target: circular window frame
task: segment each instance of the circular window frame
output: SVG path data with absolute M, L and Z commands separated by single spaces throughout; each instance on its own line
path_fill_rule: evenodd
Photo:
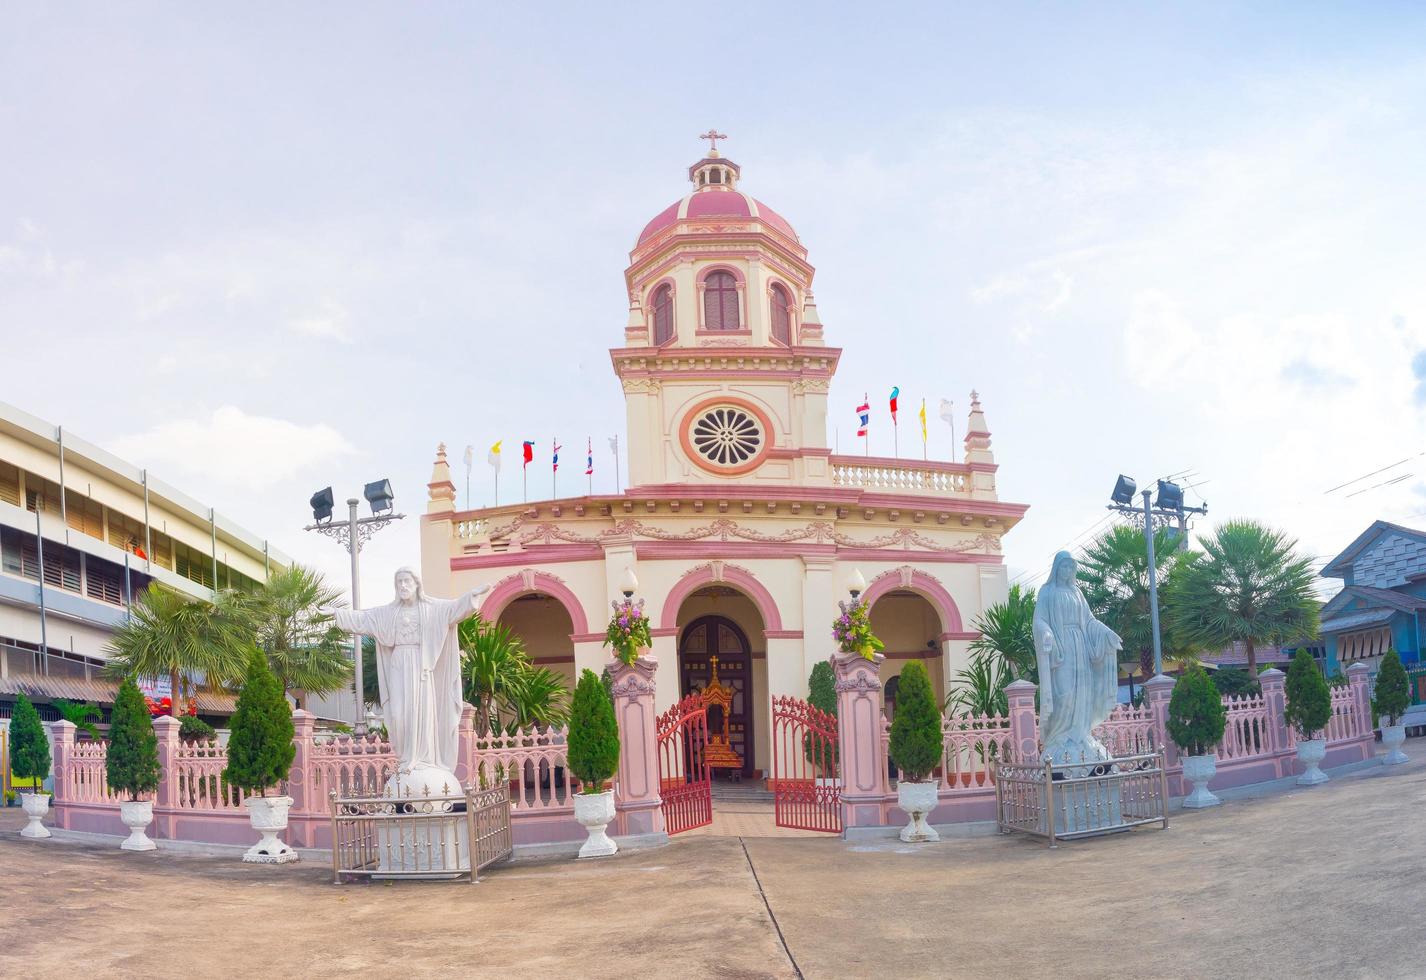
M 688 410 L 680 426 L 680 442 L 686 457 L 702 470 L 715 475 L 730 477 L 742 475 L 755 469 L 763 463 L 772 449 L 774 439 L 771 418 L 761 407 L 745 399 L 733 396 L 716 396 L 701 401 Z M 695 448 L 692 439 L 692 429 L 710 411 L 720 407 L 735 408 L 753 416 L 762 429 L 762 444 L 751 458 L 735 466 L 723 466 L 706 457 Z

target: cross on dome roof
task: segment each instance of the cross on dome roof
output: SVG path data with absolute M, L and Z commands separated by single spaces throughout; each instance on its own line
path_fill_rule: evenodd
M 709 156 L 715 158 L 720 155 L 717 150 L 716 143 L 717 139 L 727 139 L 726 134 L 720 134 L 715 128 L 711 128 L 706 134 L 700 134 L 699 138 L 709 140 L 710 144 Z

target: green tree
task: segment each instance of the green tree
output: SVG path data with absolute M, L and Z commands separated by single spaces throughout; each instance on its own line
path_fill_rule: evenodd
M 63 719 L 75 725 L 78 730 L 84 732 L 90 739 L 99 738 L 96 723 L 102 721 L 102 710 L 95 704 L 71 701 L 64 699 L 56 699 L 52 703 Z
M 1320 669 L 1306 649 L 1299 649 L 1291 663 L 1285 683 L 1286 699 L 1285 717 L 1289 724 L 1293 725 L 1304 739 L 1312 739 L 1326 727 L 1332 716 L 1331 695 L 1330 688 Z
M 39 714 L 28 698 L 23 693 L 17 694 L 10 723 L 10 765 L 13 776 L 21 780 L 35 780 L 34 792 L 41 792 L 40 784 L 50 771 L 51 765 L 50 747 Z
M 1008 698 L 1005 688 L 1015 679 L 1006 660 L 999 656 L 975 650 L 971 656 L 967 666 L 957 671 L 950 683 L 950 688 L 943 707 L 946 713 L 958 717 L 969 715 L 1008 715 Z M 900 711 L 900 694 L 898 694 L 896 710 Z
M 1246 671 L 1235 668 L 1221 668 L 1212 674 L 1211 680 L 1221 696 L 1238 696 L 1246 694 L 1256 695 L 1262 691 L 1258 680 L 1249 676 Z
M 1121 637 L 1123 645 L 1119 655 L 1120 662 L 1136 665 L 1145 678 L 1153 671 L 1153 632 L 1148 574 L 1149 565 L 1143 530 L 1121 523 L 1104 532 L 1087 547 L 1078 559 L 1078 579 L 1087 602 L 1095 615 Z M 1155 570 L 1163 595 L 1173 569 L 1181 554 L 1174 533 L 1168 527 L 1157 527 L 1154 532 Z
M 1202 667 L 1195 665 L 1184 672 L 1174 687 L 1168 707 L 1167 727 L 1170 738 L 1188 755 L 1199 756 L 1211 753 L 1222 739 L 1226 725 L 1226 711 L 1218 691 Z
M 521 640 L 508 626 L 471 617 L 460 624 L 459 633 L 462 650 L 463 693 L 466 701 L 475 706 L 484 731 L 507 731 L 532 724 L 561 725 L 569 718 L 569 693 L 559 675 L 548 669 L 532 665 Z
M 567 761 L 569 769 L 582 784 L 584 793 L 598 793 L 604 790 L 605 783 L 615 775 L 618 767 L 620 746 L 617 724 L 612 703 L 600 678 L 588 668 L 581 673 L 574 695 L 569 727 Z
M 1378 715 L 1388 727 L 1396 725 L 1410 705 L 1409 681 L 1399 656 L 1395 650 L 1391 648 L 1384 657 L 1376 678 L 1374 694 L 1374 707 Z
M 1190 553 L 1183 558 L 1164 599 L 1171 632 L 1192 645 L 1219 650 L 1239 641 L 1246 646 L 1249 677 L 1258 677 L 1256 646 L 1316 636 L 1319 605 L 1312 590 L 1315 579 L 1309 558 L 1296 553 L 1296 541 L 1255 521 L 1241 520 L 1220 524 L 1213 536 L 1202 541 L 1203 553 Z
M 1003 667 L 994 672 L 1006 676 L 1006 683 L 1018 679 L 1024 679 L 1039 685 L 1038 669 L 1033 637 L 1033 621 L 1036 599 L 1035 589 L 1011 585 L 1006 601 L 990 605 L 973 623 L 973 627 L 980 635 L 970 643 L 970 653 L 1003 661 Z
M 237 594 L 220 590 L 211 602 L 189 597 L 152 583 L 133 606 L 132 614 L 113 631 L 110 643 L 113 654 L 105 670 L 115 678 L 170 678 L 173 717 L 181 713 L 181 695 L 185 679 L 201 674 L 208 685 L 229 684 L 241 678 L 252 643 L 251 627 Z
M 902 669 L 896 702 L 896 711 L 891 727 L 889 752 L 903 779 L 908 782 L 924 782 L 941 760 L 943 743 L 942 721 L 925 667 L 920 661 L 912 660 Z
M 319 572 L 299 564 L 274 572 L 260 587 L 239 597 L 238 602 L 259 647 L 267 654 L 271 668 L 285 692 L 297 690 L 309 694 L 320 695 L 339 690 L 349 684 L 352 676 L 349 636 L 336 627 L 332 615 L 324 611 L 340 600 L 340 593 L 328 586 Z
M 291 708 L 277 679 L 269 669 L 266 656 L 261 650 L 253 649 L 232 722 L 224 778 L 228 784 L 266 796 L 266 790 L 286 779 L 295 754 L 294 731 Z
M 112 711 L 105 769 L 110 790 L 128 793 L 131 800 L 138 800 L 140 794 L 154 791 L 159 784 L 160 772 L 156 735 L 145 698 L 132 678 L 126 678 L 120 685 Z
M 835 718 L 838 713 L 838 701 L 835 685 L 835 675 L 830 662 L 824 660 L 816 662 L 809 676 L 809 704 L 829 714 Z

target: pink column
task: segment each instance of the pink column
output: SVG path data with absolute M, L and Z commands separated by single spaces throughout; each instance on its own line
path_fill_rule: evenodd
M 1005 688 L 1008 704 L 1008 710 L 1014 755 L 1010 761 L 1019 763 L 1038 764 L 1039 758 L 1038 723 L 1035 706 L 1037 688 L 1035 684 L 1023 679 L 1012 683 Z
M 1350 688 L 1353 693 L 1356 707 L 1356 723 L 1353 728 L 1352 736 L 1360 736 L 1371 734 L 1374 730 L 1371 720 L 1371 687 L 1368 667 L 1359 661 L 1346 668 Z
M 181 727 L 179 720 L 168 715 L 153 719 L 153 726 L 157 736 L 160 773 L 159 785 L 154 798 L 154 836 L 175 839 L 177 818 L 176 810 L 180 795 L 176 763 L 176 757 L 180 744 L 179 734 Z
M 653 655 L 638 656 L 632 666 L 615 659 L 607 665 L 612 681 L 612 692 L 620 739 L 619 769 L 616 778 L 616 803 L 619 833 L 627 834 L 658 834 L 666 832 L 661 803 L 659 769 L 657 753 L 657 720 L 654 703 L 656 687 L 654 677 L 659 663 Z
M 1154 723 L 1153 734 L 1154 744 L 1164 748 L 1166 765 L 1171 768 L 1178 767 L 1180 763 L 1178 749 L 1169 736 L 1167 726 L 1168 706 L 1175 683 L 1173 678 L 1159 674 L 1144 682 L 1144 703 L 1151 711 Z
M 293 799 L 289 821 L 288 843 L 295 847 L 313 847 L 311 823 L 327 814 L 327 804 L 316 791 L 312 779 L 311 762 L 315 716 L 303 709 L 295 709 L 292 715 L 294 730 L 294 756 L 286 783 L 287 794 Z
M 1275 752 L 1287 751 L 1291 744 L 1285 716 L 1285 675 L 1282 671 L 1272 668 L 1259 674 L 1259 682 L 1268 716 L 1267 747 Z M 1289 764 L 1286 772 L 1279 775 L 1291 775 L 1294 765 Z
M 844 830 L 859 826 L 879 826 L 884 823 L 883 802 L 890 794 L 887 772 L 887 763 L 882 751 L 882 705 L 879 669 L 884 657 L 876 653 L 870 661 L 859 654 L 837 652 L 832 657 L 838 701 L 839 743 L 842 785 L 840 790 Z
M 72 758 L 76 727 L 73 723 L 61 719 L 51 724 L 52 762 L 53 780 L 51 805 L 56 827 L 67 828 L 71 826 L 71 816 L 65 803 L 73 797 L 69 768 Z
M 475 754 L 476 750 L 475 739 L 475 728 L 476 708 L 468 703 L 463 703 L 458 733 L 458 752 L 455 773 L 463 787 L 475 778 Z

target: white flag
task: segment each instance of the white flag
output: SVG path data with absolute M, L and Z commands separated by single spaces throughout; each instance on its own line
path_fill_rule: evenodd
M 473 446 L 468 444 L 464 452 L 464 462 L 467 468 L 472 466 L 474 458 L 474 451 Z
M 611 451 L 617 455 L 618 451 L 618 438 L 616 434 L 608 439 L 608 443 Z
M 950 424 L 954 424 L 954 409 L 952 401 L 944 398 L 940 400 L 939 416 L 942 420 Z

